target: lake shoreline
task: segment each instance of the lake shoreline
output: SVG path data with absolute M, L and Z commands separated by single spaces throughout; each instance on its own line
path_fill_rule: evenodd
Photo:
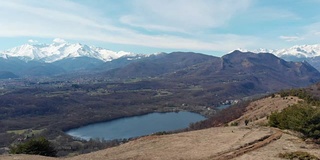
M 142 115 L 120 118 L 114 120 L 102 122 L 95 123 L 78 128 L 74 128 L 64 132 L 66 134 L 73 137 L 87 140 L 91 139 L 100 138 L 108 140 L 123 139 L 129 139 L 152 134 L 159 132 L 170 132 L 187 128 L 189 127 L 190 123 L 193 123 L 207 119 L 205 117 L 197 113 L 186 111 L 179 111 L 177 112 L 158 112 L 150 113 Z
M 199 114 L 207 118 L 211 117 L 212 116 L 216 113 L 218 109 L 217 107 L 213 109 L 207 109 L 210 107 L 202 106 L 182 106 L 180 107 L 165 107 L 159 108 L 152 110 L 147 110 L 146 112 L 138 113 L 127 116 L 125 115 L 112 118 L 107 118 L 102 120 L 92 121 L 87 123 L 77 124 L 76 124 L 73 126 L 64 127 L 60 130 L 64 132 L 65 132 L 69 130 L 82 127 L 93 124 L 98 123 L 102 123 L 112 121 L 119 119 L 133 117 L 137 116 L 141 116 L 153 113 L 160 113 L 179 112 L 190 112 L 194 113 Z

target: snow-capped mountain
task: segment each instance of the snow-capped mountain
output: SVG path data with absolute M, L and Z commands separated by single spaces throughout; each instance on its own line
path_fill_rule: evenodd
M 300 58 L 308 58 L 320 56 L 320 44 L 317 44 L 313 45 L 308 45 L 294 46 L 290 48 L 286 49 L 282 49 L 275 52 L 275 55 L 280 56 L 278 57 L 289 56 L 294 56 Z
M 258 53 L 271 53 L 277 56 L 282 58 L 285 57 L 295 57 L 301 59 L 306 58 L 310 58 L 320 56 L 320 44 L 317 44 L 313 45 L 298 45 L 285 49 L 278 49 L 280 50 L 272 49 L 259 49 L 251 51 L 251 52 Z M 240 49 L 243 51 L 247 51 L 249 50 L 244 50 Z
M 15 57 L 25 61 L 29 61 L 34 60 L 50 63 L 64 59 L 68 58 L 85 57 L 93 58 L 101 60 L 106 62 L 123 57 L 137 58 L 142 57 L 148 56 L 149 55 L 136 54 L 128 52 L 120 51 L 121 52 L 116 52 L 109 50 L 97 47 L 89 46 L 82 44 L 78 43 L 74 44 L 67 43 L 66 41 L 59 39 L 54 39 L 53 44 L 26 44 L 1 52 L 0 53 L 0 57 L 4 58 Z
M 241 49 L 237 49 L 243 52 L 263 53 L 271 53 L 285 60 L 290 61 L 306 61 L 309 63 L 318 70 L 320 71 L 320 44 L 316 44 L 314 45 L 298 45 L 285 49 L 274 50 L 272 49 L 260 49 L 249 51 L 250 50 Z

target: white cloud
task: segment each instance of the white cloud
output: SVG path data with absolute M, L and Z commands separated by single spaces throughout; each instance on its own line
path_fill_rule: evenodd
M 236 14 L 247 9 L 251 5 L 251 0 L 236 0 L 238 1 L 230 0 L 187 0 L 189 1 L 181 0 L 136 0 L 132 0 L 132 5 L 133 11 L 126 15 L 121 18 L 121 22 L 132 26 L 145 28 L 146 29 L 153 29 L 163 31 L 185 31 L 185 29 L 190 30 L 198 30 L 218 27 L 224 25 Z
M 133 29 L 127 28 L 123 24 L 119 26 L 106 17 L 102 17 L 95 10 L 70 1 L 64 0 L 53 1 L 47 0 L 40 3 L 36 0 L 30 0 L 26 1 L 20 0 L 13 0 L 11 1 L 2 1 L 0 7 L 0 15 L 5 15 L 0 17 L 0 37 L 6 37 L 29 36 L 35 37 L 50 38 L 62 37 L 61 38 L 77 40 L 91 40 L 111 43 L 135 45 L 142 46 L 173 49 L 206 50 L 224 50 L 229 51 L 231 47 L 237 46 L 245 47 L 250 43 L 250 39 L 244 38 L 237 38 L 241 40 L 231 40 L 229 35 L 210 35 L 211 39 L 198 38 L 203 35 L 196 35 L 197 39 L 193 35 L 188 37 L 163 34 L 158 34 L 148 35 Z M 240 11 L 245 9 L 249 6 L 250 0 L 240 0 L 236 1 L 230 0 L 192 0 L 188 1 L 180 0 L 167 0 L 163 1 L 151 0 L 146 1 L 140 0 L 135 0 L 131 3 L 135 4 L 132 16 L 122 16 L 122 22 L 131 25 L 148 29 L 183 33 L 186 29 L 190 35 L 192 30 L 197 30 L 206 29 L 223 25 L 235 14 Z
M 60 43 L 65 43 L 67 42 L 63 39 L 59 38 L 57 38 L 53 39 L 53 42 L 55 43 L 62 44 Z
M 310 34 L 312 34 L 317 35 L 320 31 L 320 21 L 318 22 L 316 22 L 311 24 L 304 27 L 305 31 L 309 33 Z
M 161 1 L 157 0 L 130 0 L 121 2 L 119 1 L 99 1 L 105 8 L 94 7 L 90 8 L 88 4 L 97 2 L 87 1 L 87 5 L 80 4 L 80 1 L 60 0 L 44 0 L 40 2 L 37 0 L 11 0 L 9 1 L 1 1 L 0 10 L 0 37 L 23 37 L 44 38 L 54 38 L 58 37 L 78 41 L 96 41 L 115 44 L 133 45 L 168 49 L 222 51 L 228 51 L 238 48 L 246 48 L 248 49 L 260 47 L 264 48 L 278 46 L 285 44 L 316 42 L 320 42 L 320 23 L 315 23 L 302 29 L 296 26 L 280 26 L 286 24 L 286 22 L 294 22 L 305 23 L 298 13 L 289 7 L 282 7 L 271 5 L 264 6 L 254 0 L 165 0 Z M 294 33 L 299 33 L 297 37 Z
M 305 26 L 304 25 L 301 29 L 301 31 L 299 35 L 301 36 L 299 36 L 301 41 L 298 41 L 304 44 L 312 44 L 319 43 L 320 41 L 320 22 L 314 22 L 316 23 L 309 24 Z
M 296 36 L 280 36 L 279 38 L 286 41 L 290 42 L 302 40 L 303 38 Z
M 38 41 L 36 40 L 30 39 L 29 38 L 28 43 L 38 43 Z
M 106 33 L 111 33 L 115 31 L 124 32 L 120 29 L 118 27 L 106 24 L 100 21 L 102 18 L 98 19 L 94 18 L 97 17 L 95 13 L 89 9 L 72 2 L 61 0 L 57 0 L 60 2 L 52 1 L 46 1 L 48 5 L 46 6 L 40 6 L 36 4 L 24 3 L 23 2 L 37 2 L 30 0 L 28 1 L 9 1 L 3 2 L 0 6 L 0 15 L 7 15 L 0 18 L 0 36 L 28 36 L 51 37 L 51 38 L 58 37 L 66 37 L 73 38 L 71 37 L 79 38 L 83 33 L 87 34 L 91 32 L 95 32 L 100 31 Z M 76 11 L 74 8 L 80 9 Z
M 125 15 L 120 18 L 120 21 L 125 24 L 135 27 L 143 28 L 147 30 L 165 31 L 168 32 L 186 32 L 182 29 L 184 28 L 177 28 L 170 26 L 161 25 L 153 24 L 149 24 L 149 23 L 138 20 L 138 18 L 134 16 L 130 15 Z
M 252 15 L 250 16 L 254 16 L 258 17 L 254 19 L 259 20 L 264 20 L 268 21 L 281 20 L 298 20 L 302 18 L 300 16 L 295 13 L 291 11 L 287 10 L 283 8 L 267 7 L 259 7 L 254 9 L 253 8 Z

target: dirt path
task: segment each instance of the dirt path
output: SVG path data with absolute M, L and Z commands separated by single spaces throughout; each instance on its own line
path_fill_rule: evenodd
M 267 135 L 261 138 L 249 143 L 243 145 L 238 148 L 219 153 L 209 158 L 209 159 L 214 160 L 227 160 L 240 156 L 244 154 L 262 147 L 268 144 L 281 138 L 282 134 L 282 132 L 274 129 L 275 134 L 274 132 L 272 135 Z

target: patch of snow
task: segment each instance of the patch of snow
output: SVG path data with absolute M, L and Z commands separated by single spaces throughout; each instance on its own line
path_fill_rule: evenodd
M 236 49 L 243 52 L 247 52 L 260 53 L 271 53 L 279 57 L 292 56 L 299 58 L 310 58 L 320 56 L 320 44 L 317 44 L 313 45 L 298 45 L 285 49 L 278 49 L 280 50 L 272 49 L 264 49 L 262 48 L 250 51 L 245 49 Z

